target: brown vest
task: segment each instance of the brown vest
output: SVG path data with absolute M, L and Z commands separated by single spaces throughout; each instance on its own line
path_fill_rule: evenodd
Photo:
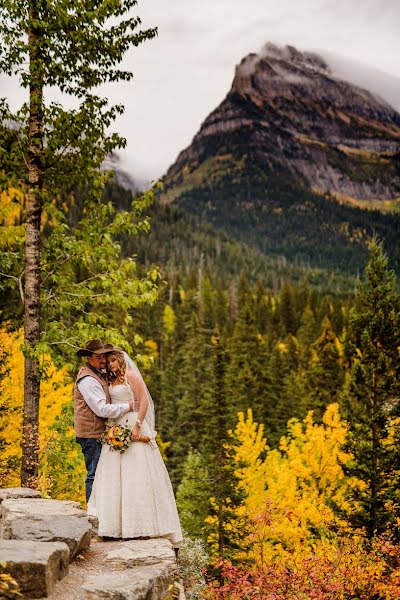
M 108 388 L 108 384 L 86 365 L 79 370 L 74 387 L 74 419 L 75 433 L 76 437 L 89 438 L 99 438 L 105 430 L 105 423 L 106 419 L 97 416 L 90 408 L 87 404 L 78 388 L 78 382 L 83 378 L 88 376 L 92 377 L 99 382 L 103 389 L 105 394 L 107 403 L 111 402 Z

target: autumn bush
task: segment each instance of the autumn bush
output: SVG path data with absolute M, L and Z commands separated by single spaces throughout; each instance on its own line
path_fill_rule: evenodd
M 264 436 L 264 427 L 254 422 L 251 408 L 245 413 L 239 413 L 236 429 L 230 433 L 230 442 L 227 446 L 227 452 L 236 467 L 235 472 L 238 487 L 244 499 L 232 516 L 230 527 L 237 528 L 239 522 L 241 529 L 242 551 L 237 552 L 236 559 L 263 562 L 278 557 L 285 557 L 300 548 L 307 550 L 327 534 L 327 527 L 346 525 L 346 520 L 338 516 L 354 509 L 347 499 L 353 489 L 365 485 L 360 481 L 346 476 L 344 468 L 352 459 L 352 455 L 344 450 L 348 426 L 340 419 L 338 404 L 333 403 L 326 409 L 321 423 L 314 423 L 311 411 L 302 423 L 296 419 L 289 420 L 287 434 L 281 438 L 279 449 L 270 449 Z M 265 517 L 259 518 L 261 508 L 271 502 L 276 509 L 270 515 L 272 521 L 265 533 Z M 208 516 L 207 523 L 212 525 L 213 518 Z M 213 549 L 213 541 L 210 537 L 209 542 Z
M 266 600 L 305 599 L 324 599 L 393 600 L 400 597 L 400 552 L 394 541 L 394 532 L 368 539 L 364 530 L 351 530 L 347 518 L 356 507 L 349 500 L 351 492 L 364 483 L 346 476 L 345 468 L 353 459 L 352 454 L 344 450 L 348 426 L 341 420 L 338 405 L 334 403 L 327 407 L 321 423 L 314 423 L 312 412 L 301 422 L 295 419 L 289 422 L 287 435 L 282 438 L 279 449 L 270 450 L 263 434 L 263 426 L 254 422 L 252 412 L 240 413 L 235 431 L 231 431 L 231 441 L 227 446 L 227 451 L 235 463 L 238 485 L 244 493 L 244 502 L 236 509 L 237 519 L 232 518 L 232 528 L 242 522 L 242 543 L 230 561 L 219 561 L 214 551 L 214 561 L 219 577 L 209 584 L 208 596 L 232 599 L 262 598 Z
M 345 536 L 337 539 L 326 547 L 326 553 L 311 554 L 307 556 L 296 553 L 283 561 L 277 560 L 264 564 L 258 564 L 250 567 L 236 566 L 227 561 L 216 564 L 220 572 L 223 583 L 215 581 L 211 582 L 205 595 L 208 598 L 223 598 L 227 600 L 251 599 L 274 600 L 348 600 L 352 599 L 363 600 L 394 600 L 400 597 L 400 548 L 390 540 L 383 538 L 375 539 L 371 546 L 365 538 Z

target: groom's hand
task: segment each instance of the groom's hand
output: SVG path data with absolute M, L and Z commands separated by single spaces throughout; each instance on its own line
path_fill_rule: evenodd
M 131 437 L 132 441 L 136 441 L 139 439 L 140 435 L 140 426 L 136 424 L 133 428 L 132 430 Z

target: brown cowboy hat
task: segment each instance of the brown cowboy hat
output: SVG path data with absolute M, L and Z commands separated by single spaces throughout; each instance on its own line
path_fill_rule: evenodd
M 109 343 L 104 344 L 101 339 L 93 339 L 95 340 L 90 340 L 86 342 L 84 348 L 79 349 L 76 353 L 79 356 L 89 356 L 93 354 L 102 354 L 114 351 L 120 349 Z

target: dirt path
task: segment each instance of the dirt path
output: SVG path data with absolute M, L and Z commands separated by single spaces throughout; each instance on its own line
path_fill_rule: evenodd
M 52 593 L 49 597 L 49 600 L 84 600 L 85 596 L 82 586 L 86 581 L 89 576 L 100 574 L 114 573 L 115 569 L 107 566 L 104 560 L 107 553 L 117 547 L 121 542 L 117 541 L 104 542 L 94 538 L 91 542 L 89 549 L 83 554 L 79 555 L 69 566 L 69 573 L 62 580 L 58 581 Z

